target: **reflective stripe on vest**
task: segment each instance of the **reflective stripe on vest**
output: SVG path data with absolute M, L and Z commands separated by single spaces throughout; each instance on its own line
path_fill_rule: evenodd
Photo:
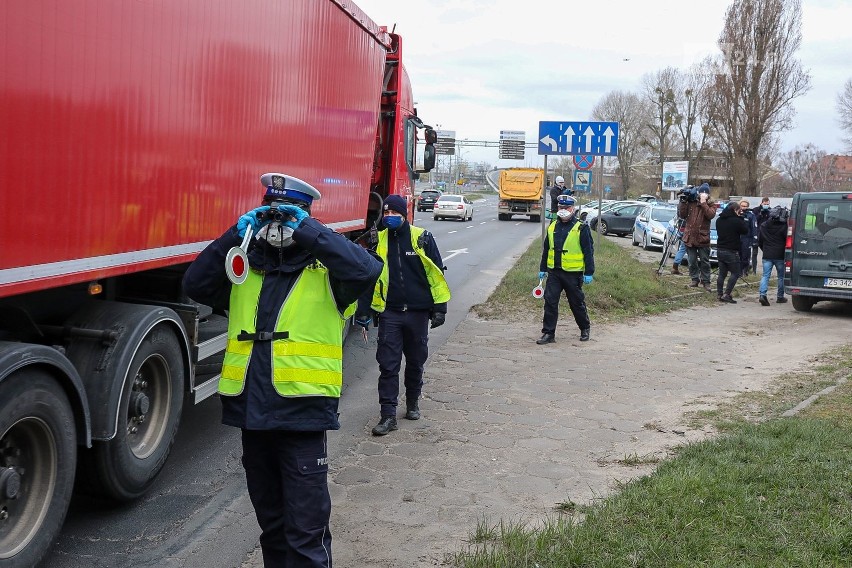
M 419 245 L 419 237 L 424 232 L 423 228 L 410 226 L 411 243 L 413 249 L 419 257 L 423 265 L 434 303 L 444 303 L 449 301 L 451 296 L 450 291 L 442 270 L 438 267 Z M 376 252 L 383 261 L 383 268 L 375 287 L 371 307 L 376 312 L 381 313 L 385 310 L 389 280 L 387 255 L 388 251 L 388 236 L 387 231 L 380 231 L 378 235 L 378 241 Z
M 569 232 L 561 248 L 561 270 L 566 271 L 575 272 L 584 270 L 584 258 L 580 243 L 580 228 L 581 224 L 578 220 Z M 551 269 L 555 268 L 555 248 L 554 244 L 556 224 L 562 221 L 554 221 L 548 228 L 549 249 L 547 260 L 547 267 Z
M 232 286 L 230 304 L 227 347 L 218 391 L 224 395 L 238 395 L 243 391 L 249 362 L 254 348 L 271 348 L 272 380 L 277 393 L 285 397 L 320 396 L 339 398 L 342 384 L 342 335 L 346 320 L 355 312 L 356 304 L 349 305 L 342 315 L 337 309 L 325 268 L 319 263 L 304 268 L 282 304 L 274 331 L 288 332 L 288 338 L 269 341 L 241 341 L 236 338 L 241 332 L 256 333 L 255 316 L 264 276 L 252 270 L 244 284 Z

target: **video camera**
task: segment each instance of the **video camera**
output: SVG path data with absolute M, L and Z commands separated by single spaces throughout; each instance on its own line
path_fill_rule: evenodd
M 698 190 L 693 186 L 686 186 L 678 192 L 678 198 L 682 203 L 686 203 L 697 202 L 699 199 L 698 194 Z

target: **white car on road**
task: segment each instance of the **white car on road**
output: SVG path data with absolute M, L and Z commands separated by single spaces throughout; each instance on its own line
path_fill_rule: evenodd
M 445 195 L 440 196 L 434 204 L 433 215 L 433 220 L 438 220 L 448 218 L 455 218 L 463 221 L 468 220 L 472 220 L 473 214 L 473 204 L 465 196 L 459 195 Z

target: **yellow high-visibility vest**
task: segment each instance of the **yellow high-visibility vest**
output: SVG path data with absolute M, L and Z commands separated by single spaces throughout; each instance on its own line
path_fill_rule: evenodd
M 255 339 L 239 340 L 240 335 L 256 336 L 256 312 L 264 277 L 261 273 L 251 270 L 244 284 L 232 286 L 229 309 L 228 340 L 218 390 L 220 394 L 233 396 L 242 393 L 253 348 L 271 349 L 271 379 L 277 393 L 284 397 L 321 396 L 340 398 L 342 383 L 342 354 L 343 332 L 346 321 L 355 311 L 356 303 L 350 304 L 343 313 L 339 312 L 331 290 L 327 269 L 318 262 L 303 269 L 282 305 L 274 330 L 280 338 L 259 341 Z
M 449 302 L 451 296 L 450 291 L 442 270 L 431 260 L 419 244 L 419 238 L 424 229 L 410 225 L 410 231 L 412 248 L 416 252 L 424 267 L 434 304 Z M 371 307 L 376 312 L 381 313 L 385 310 L 389 280 L 387 253 L 388 253 L 388 238 L 387 231 L 380 231 L 376 251 L 383 261 L 383 268 L 374 290 Z
M 569 232 L 561 248 L 561 269 L 569 272 L 583 271 L 585 266 L 583 253 L 580 244 L 580 230 L 581 222 L 577 221 Z M 548 228 L 549 249 L 547 260 L 547 267 L 551 269 L 555 268 L 555 247 L 554 245 L 556 224 L 562 221 L 554 221 Z

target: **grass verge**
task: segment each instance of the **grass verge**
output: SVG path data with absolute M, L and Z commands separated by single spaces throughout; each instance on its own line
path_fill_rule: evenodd
M 595 245 L 595 282 L 583 287 L 590 318 L 593 323 L 605 323 L 699 305 L 718 305 L 716 295 L 686 287 L 688 279 L 669 275 L 667 270 L 661 277 L 656 274 L 656 266 L 643 263 L 632 257 L 629 251 L 594 233 Z M 484 303 L 473 306 L 474 313 L 486 319 L 529 317 L 540 318 L 543 312 L 543 302 L 532 297 L 531 291 L 538 283 L 537 277 L 542 249 L 541 240 L 537 239 L 507 273 L 492 295 Z M 567 301 L 560 301 L 560 320 L 564 316 L 571 316 Z

